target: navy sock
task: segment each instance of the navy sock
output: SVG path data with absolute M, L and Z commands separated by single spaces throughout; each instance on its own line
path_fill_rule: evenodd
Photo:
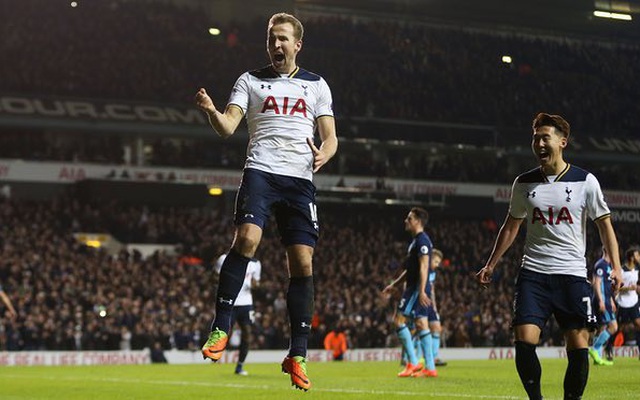
M 246 359 L 247 355 L 248 355 L 249 345 L 248 340 L 246 340 L 242 339 L 240 343 L 239 349 L 238 362 L 239 365 L 242 365 Z
M 615 334 L 611 334 L 611 335 L 604 345 L 605 353 L 607 356 L 612 355 L 613 347 L 613 343 L 615 339 L 617 332 L 613 333 Z
M 575 399 L 581 399 L 587 383 L 589 371 L 589 363 L 588 348 L 567 351 L 568 364 L 564 380 L 564 400 Z
M 211 326 L 211 330 L 220 329 L 228 334 L 230 330 L 233 307 L 236 298 L 242 287 L 245 277 L 247 266 L 250 259 L 241 255 L 232 249 L 225 259 L 220 272 L 218 292 L 216 302 L 216 314 Z
M 515 341 L 516 356 L 515 358 L 517 371 L 519 375 L 524 388 L 528 395 L 530 400 L 538 400 L 542 399 L 540 382 L 541 380 L 541 366 L 536 353 L 536 345 L 520 341 Z
M 313 313 L 314 303 L 314 295 L 313 276 L 306 277 L 294 277 L 290 278 L 289 287 L 287 294 L 287 304 L 288 308 L 291 332 L 291 340 L 289 353 L 289 357 L 298 356 L 306 357 L 308 340 L 311 329 L 311 321 Z

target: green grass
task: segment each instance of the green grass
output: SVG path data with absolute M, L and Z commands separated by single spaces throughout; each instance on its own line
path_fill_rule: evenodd
M 151 399 L 155 400 L 172 399 L 221 399 L 225 400 L 282 399 L 416 399 L 423 398 L 446 399 L 526 399 L 515 370 L 513 360 L 493 360 L 489 361 L 452 361 L 448 366 L 439 368 L 440 377 L 433 379 L 396 378 L 395 374 L 400 370 L 396 362 L 313 363 L 308 366 L 313 385 L 312 390 L 306 393 L 291 389 L 288 376 L 281 374 L 277 364 L 255 364 L 245 365 L 251 375 L 245 377 L 233 375 L 234 366 L 229 364 L 114 366 L 36 367 L 0 367 L 0 396 L 1 400 L 43 399 L 52 400 Z M 640 398 L 640 361 L 632 358 L 619 358 L 612 367 L 592 367 L 584 399 L 629 399 Z M 561 399 L 563 377 L 567 360 L 545 359 L 543 365 L 543 393 L 546 399 Z

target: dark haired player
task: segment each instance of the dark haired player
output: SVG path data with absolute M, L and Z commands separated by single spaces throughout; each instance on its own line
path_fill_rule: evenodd
M 266 67 L 242 74 L 235 83 L 228 103 L 224 112 L 219 112 L 203 88 L 195 96 L 196 105 L 206 113 L 214 130 L 223 138 L 232 136 L 243 117 L 247 119 L 249 138 L 246 161 L 241 184 L 236 200 L 235 219 L 236 228 L 232 247 L 221 268 L 215 319 L 212 324 L 210 336 L 202 349 L 203 357 L 216 361 L 221 357 L 227 343 L 234 302 L 242 286 L 248 262 L 253 258 L 261 240 L 264 227 L 272 211 L 275 215 L 282 242 L 286 249 L 287 263 L 290 277 L 287 298 L 291 335 L 289 353 L 282 363 L 282 371 L 290 375 L 292 386 L 308 391 L 312 384 L 307 376 L 306 357 L 314 305 L 314 294 L 312 260 L 319 230 L 313 175 L 336 154 L 338 144 L 330 90 L 324 78 L 298 67 L 295 59 L 302 47 L 303 27 L 299 20 L 290 14 L 278 13 L 270 18 L 267 29 L 267 50 L 271 63 Z M 313 140 L 316 129 L 322 142 L 317 148 Z
M 433 249 L 433 245 L 429 237 L 424 230 L 428 220 L 428 212 L 420 207 L 413 207 L 404 220 L 405 230 L 411 234 L 412 238 L 404 265 L 404 271 L 393 282 L 383 289 L 383 293 L 388 294 L 392 292 L 394 288 L 404 282 L 406 283 L 404 291 L 400 300 L 394 320 L 399 338 L 409 358 L 404 370 L 398 373 L 398 377 L 437 377 L 437 372 L 435 366 L 431 333 L 429 329 L 429 316 L 433 314 L 433 304 L 430 298 L 431 294 L 431 285 L 429 279 Z M 406 321 L 410 317 L 414 320 L 419 343 L 425 359 L 425 365 L 420 364 L 413 344 L 412 335 Z
M 526 239 L 523 259 L 516 285 L 513 326 L 515 333 L 516 367 L 522 383 L 530 399 L 542 399 L 540 383 L 541 367 L 536 351 L 542 329 L 553 313 L 564 333 L 568 362 L 564 380 L 564 399 L 581 399 L 588 380 L 589 364 L 588 348 L 589 332 L 596 327 L 596 318 L 593 307 L 593 290 L 587 278 L 586 247 L 586 218 L 595 221 L 602 243 L 612 261 L 611 277 L 617 291 L 621 283 L 618 242 L 611 222 L 609 208 L 605 202 L 598 180 L 590 173 L 566 162 L 563 156 L 570 134 L 570 125 L 561 116 L 539 113 L 533 121 L 532 150 L 539 163 L 538 167 L 517 177 L 513 184 L 509 211 L 499 233 L 489 259 L 477 275 L 482 284 L 489 284 L 495 267 L 516 238 L 521 225 L 526 224 Z

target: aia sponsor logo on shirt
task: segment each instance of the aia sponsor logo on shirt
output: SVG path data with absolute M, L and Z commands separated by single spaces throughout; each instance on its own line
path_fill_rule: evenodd
M 282 97 L 282 103 L 278 105 L 278 102 L 274 96 L 268 96 L 264 101 L 261 113 L 272 112 L 275 114 L 290 115 L 292 116 L 298 113 L 302 114 L 306 119 L 307 115 L 307 106 L 305 101 L 303 98 L 295 99 L 291 99 L 288 97 Z
M 557 210 L 549 206 L 547 210 L 543 210 L 537 207 L 532 210 L 531 224 L 541 223 L 543 225 L 558 225 L 564 223 L 573 224 L 573 218 L 568 208 L 567 207 L 563 207 Z

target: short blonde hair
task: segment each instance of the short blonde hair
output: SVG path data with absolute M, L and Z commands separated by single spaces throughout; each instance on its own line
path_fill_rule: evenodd
M 304 29 L 302 24 L 297 18 L 292 15 L 287 13 L 281 12 L 282 13 L 277 13 L 271 16 L 269 20 L 268 27 L 268 33 L 273 26 L 278 24 L 289 23 L 293 26 L 294 32 L 294 36 L 296 40 L 302 40 L 304 33 Z

